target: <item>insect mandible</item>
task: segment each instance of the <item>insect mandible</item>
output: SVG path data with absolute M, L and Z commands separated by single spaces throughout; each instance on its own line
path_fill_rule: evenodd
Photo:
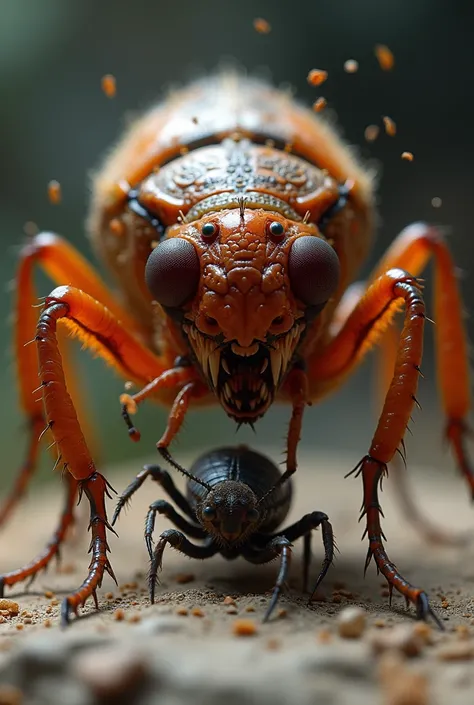
M 396 238 L 366 283 L 353 283 L 368 254 L 375 228 L 373 175 L 361 165 L 330 125 L 285 93 L 259 81 L 235 75 L 220 75 L 191 84 L 142 116 L 129 129 L 95 177 L 88 227 L 92 242 L 117 279 L 118 293 L 110 292 L 88 263 L 62 237 L 43 233 L 33 238 L 21 252 L 17 281 L 15 345 L 22 405 L 31 426 L 28 456 L 3 514 L 9 513 L 32 473 L 43 429 L 50 431 L 58 451 L 58 460 L 69 472 L 69 493 L 61 522 L 48 551 L 26 567 L 1 577 L 2 589 L 36 574 L 57 551 L 72 517 L 71 506 L 78 489 L 89 499 L 91 512 L 92 560 L 84 583 L 63 601 L 63 622 L 101 585 L 104 571 L 113 574 L 107 554 L 106 480 L 97 469 L 82 432 L 64 375 L 65 360 L 59 352 L 57 329 L 65 328 L 142 390 L 121 400 L 132 438 L 140 437 L 129 416 L 147 397 L 171 408 L 166 429 L 156 445 L 165 459 L 174 462 L 168 450 L 190 405 L 218 403 L 238 423 L 254 424 L 275 401 L 287 402 L 292 408 L 287 444 L 287 461 L 282 483 L 297 470 L 296 454 L 305 407 L 339 387 L 391 325 L 396 312 L 404 309 L 404 325 L 398 343 L 395 367 L 372 443 L 356 469 L 363 482 L 363 506 L 369 543 L 366 565 L 372 557 L 388 582 L 416 606 L 418 617 L 426 618 L 431 612 L 426 592 L 409 584 L 391 563 L 384 548 L 377 491 L 387 466 L 400 446 L 414 405 L 422 356 L 425 305 L 417 277 L 432 257 L 435 269 L 435 315 L 439 381 L 447 424 L 447 436 L 470 489 L 474 490 L 474 475 L 465 451 L 466 418 L 470 405 L 466 343 L 460 296 L 451 255 L 438 229 L 420 223 L 409 226 Z M 59 285 L 45 300 L 38 320 L 31 272 L 37 264 Z M 38 362 L 44 409 L 35 404 Z

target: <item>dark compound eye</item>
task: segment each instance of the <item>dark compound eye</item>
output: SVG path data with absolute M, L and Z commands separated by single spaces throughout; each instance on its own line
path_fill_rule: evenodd
M 292 290 L 295 296 L 309 306 L 317 306 L 325 304 L 335 291 L 339 283 L 340 265 L 338 257 L 334 249 L 324 240 L 316 236 L 301 236 L 294 241 L 289 254 L 289 276 Z
M 253 522 L 257 522 L 260 517 L 260 512 L 255 508 L 251 508 L 253 509 L 249 509 L 247 513 L 247 517 L 248 521 Z
M 216 237 L 218 232 L 218 226 L 212 222 L 208 222 L 203 225 L 201 229 L 201 233 L 204 238 L 209 239 Z
M 285 229 L 282 223 L 275 221 L 272 222 L 267 225 L 269 235 L 275 238 L 282 238 L 285 233 Z
M 165 307 L 172 308 L 178 308 L 194 295 L 198 287 L 200 275 L 200 265 L 197 253 L 193 245 L 183 238 L 176 237 L 162 241 L 151 253 L 146 264 L 145 273 L 145 278 L 148 289 L 156 300 Z
M 215 518 L 216 514 L 216 513 L 215 509 L 211 506 L 207 506 L 202 510 L 202 514 L 205 519 L 211 520 Z

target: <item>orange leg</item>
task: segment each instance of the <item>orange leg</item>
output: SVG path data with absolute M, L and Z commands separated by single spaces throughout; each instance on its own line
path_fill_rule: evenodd
M 395 471 L 390 473 L 390 486 L 393 490 L 396 498 L 406 520 L 410 523 L 426 542 L 436 545 L 453 546 L 463 546 L 471 541 L 471 532 L 455 533 L 435 524 L 425 515 L 421 511 L 413 496 L 413 492 L 410 486 L 405 460 L 400 457 L 395 456 L 390 466 Z M 377 376 L 378 388 L 378 397 L 382 400 L 377 413 L 380 413 L 387 392 L 394 374 L 399 335 L 398 326 L 394 324 L 385 331 L 381 339 L 377 354 L 378 372 Z
M 38 402 L 39 393 L 34 393 L 38 386 L 37 367 L 37 354 L 34 339 L 38 317 L 38 312 L 35 306 L 38 300 L 34 284 L 34 271 L 37 265 L 57 284 L 68 282 L 85 291 L 108 307 L 123 323 L 131 332 L 137 328 L 131 316 L 117 304 L 116 299 L 107 289 L 89 264 L 71 245 L 61 238 L 51 233 L 41 233 L 36 236 L 22 248 L 16 279 L 15 326 L 14 355 L 20 389 L 21 407 L 27 418 L 29 438 L 26 458 L 19 470 L 12 490 L 0 509 L 0 527 L 4 524 L 25 492 L 36 467 L 40 445 L 39 438 L 46 425 L 43 410 Z M 68 359 L 65 350 L 64 363 L 68 367 Z M 72 393 L 73 398 L 77 399 L 77 394 Z M 72 376 L 70 386 L 74 383 Z
M 41 570 L 46 569 L 49 565 L 53 557 L 59 558 L 59 554 L 61 545 L 65 539 L 68 531 L 74 523 L 74 508 L 77 495 L 78 483 L 70 473 L 66 473 L 64 480 L 66 485 L 66 495 L 64 507 L 61 516 L 59 524 L 52 538 L 43 551 L 28 564 L 18 570 L 3 575 L 0 579 L 0 597 L 3 597 L 5 586 L 11 586 L 30 577 L 30 584 Z
M 378 568 L 387 579 L 391 589 L 395 588 L 417 607 L 418 617 L 433 616 L 426 593 L 407 582 L 388 558 L 382 541 L 383 535 L 380 524 L 381 509 L 378 500 L 378 485 L 387 470 L 387 466 L 402 443 L 406 428 L 414 405 L 422 356 L 425 307 L 421 292 L 415 279 L 402 269 L 391 269 L 370 284 L 365 294 L 349 314 L 345 324 L 324 350 L 311 363 L 321 378 L 342 377 L 347 373 L 391 321 L 394 313 L 402 304 L 405 309 L 404 325 L 399 342 L 393 377 L 388 390 L 378 425 L 368 453 L 353 471 L 362 475 L 364 492 L 362 516 L 366 515 L 369 544 L 366 567 L 373 555 Z
M 129 434 L 132 440 L 139 441 L 141 436 L 139 431 L 132 422 L 129 416 L 136 413 L 140 403 L 162 390 L 182 387 L 175 400 L 169 415 L 167 428 L 163 437 L 158 443 L 158 447 L 163 447 L 169 445 L 174 437 L 178 433 L 188 409 L 191 396 L 202 396 L 209 391 L 198 379 L 194 368 L 189 366 L 178 366 L 167 370 L 134 395 L 122 394 L 120 400 L 122 407 L 122 416 L 128 428 Z M 188 386 L 191 391 L 189 394 Z
M 208 393 L 208 389 L 206 385 L 199 380 L 192 380 L 183 387 L 178 394 L 174 402 L 168 418 L 167 426 L 164 433 L 156 445 L 158 451 L 167 462 L 182 474 L 190 479 L 195 479 L 186 469 L 177 463 L 171 455 L 168 448 L 174 438 L 178 433 L 181 427 L 190 404 L 192 398 L 198 398 L 204 396 Z
M 162 361 L 140 343 L 128 329 L 103 305 L 82 291 L 71 287 L 64 286 L 56 288 L 47 299 L 36 329 L 36 342 L 46 422 L 64 466 L 78 483 L 80 495 L 84 492 L 90 503 L 90 526 L 92 533 L 91 549 L 92 557 L 87 578 L 79 589 L 64 600 L 62 611 L 62 621 L 67 624 L 71 614 L 91 595 L 95 597 L 96 589 L 101 583 L 105 570 L 114 576 L 107 557 L 106 529 L 110 528 L 107 519 L 104 496 L 108 494 L 106 481 L 97 470 L 89 451 L 77 417 L 74 405 L 67 389 L 57 335 L 57 324 L 59 320 L 89 348 L 93 350 L 113 366 L 127 379 L 146 381 L 160 375 L 163 371 Z
M 435 335 L 437 359 L 437 373 L 443 407 L 447 418 L 446 436 L 450 444 L 459 467 L 474 498 L 474 470 L 467 455 L 465 447 L 465 439 L 468 433 L 466 418 L 471 406 L 469 364 L 462 305 L 454 264 L 448 248 L 441 233 L 435 228 L 418 222 L 406 228 L 394 242 L 373 274 L 373 278 L 392 267 L 401 267 L 415 276 L 421 273 L 430 258 L 434 258 L 434 305 Z

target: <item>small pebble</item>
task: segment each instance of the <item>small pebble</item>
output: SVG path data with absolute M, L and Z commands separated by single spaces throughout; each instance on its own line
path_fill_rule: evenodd
M 132 648 L 117 648 L 111 647 L 88 651 L 78 655 L 72 665 L 79 680 L 87 685 L 98 699 L 109 699 L 112 703 L 119 695 L 122 700 L 127 692 L 131 694 L 147 675 L 148 665 L 143 656 L 136 651 L 136 647 Z
M 382 689 L 382 702 L 386 705 L 429 705 L 429 694 L 428 681 L 425 675 L 421 673 L 408 668 L 400 655 L 395 652 L 388 652 L 382 656 L 379 665 L 378 673 Z
M 344 608 L 339 614 L 337 619 L 338 625 L 338 632 L 341 637 L 346 638 L 360 638 L 365 630 L 367 620 L 365 611 L 361 608 L 354 606 Z
M 113 613 L 113 616 L 116 621 L 123 621 L 125 618 L 125 613 L 123 609 L 119 608 Z
M 201 618 L 202 618 L 206 615 L 205 614 L 202 609 L 198 608 L 194 608 L 191 610 L 191 614 L 196 617 Z
M 236 606 L 236 603 L 234 599 L 230 596 L 226 596 L 223 601 L 222 604 L 225 605 Z
M 19 613 L 19 605 L 18 603 L 8 599 L 0 599 L 0 610 L 5 611 L 11 616 L 17 616 Z
M 0 684 L 0 705 L 21 705 L 24 701 L 23 694 L 21 690 L 16 687 L 12 685 L 4 684 Z
M 176 609 L 176 614 L 182 616 L 188 616 L 189 612 L 187 608 L 183 607 L 181 607 Z
M 54 597 L 54 593 L 52 591 L 48 590 L 44 592 L 44 597 L 48 599 L 52 599 Z
M 266 643 L 266 648 L 269 650 L 277 650 L 281 648 L 281 642 L 282 641 L 277 638 L 273 637 L 269 639 L 268 639 Z
M 433 631 L 431 627 L 425 622 L 419 621 L 414 624 L 412 628 L 414 634 L 418 636 L 425 643 L 423 644 L 429 645 L 433 643 Z
M 235 636 L 253 636 L 257 634 L 257 628 L 255 622 L 249 619 L 238 619 L 234 621 L 232 629 Z
M 425 641 L 414 630 L 414 625 L 406 624 L 399 624 L 390 629 L 382 632 L 378 630 L 370 635 L 370 642 L 373 652 L 377 655 L 387 651 L 394 650 L 408 657 L 413 657 L 418 655 L 422 652 Z
M 250 613 L 255 612 L 255 607 L 251 605 L 247 605 L 245 608 L 245 612 Z
M 472 642 L 462 641 L 458 641 L 442 645 L 437 651 L 436 654 L 437 659 L 443 661 L 453 661 L 472 660 L 474 657 L 474 645 Z
M 195 575 L 191 573 L 180 573 L 182 574 L 177 574 L 175 577 L 175 581 L 179 584 L 186 584 L 194 581 L 195 579 Z
M 329 629 L 324 628 L 320 630 L 319 630 L 317 634 L 316 638 L 319 643 L 324 644 L 330 643 L 333 639 L 333 636 L 329 630 Z

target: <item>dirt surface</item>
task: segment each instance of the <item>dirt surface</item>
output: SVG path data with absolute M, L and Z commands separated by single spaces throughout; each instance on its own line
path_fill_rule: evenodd
M 360 479 L 342 479 L 355 459 L 302 459 L 296 484 L 294 506 L 286 524 L 315 509 L 326 511 L 333 524 L 340 553 L 330 570 L 320 600 L 307 607 L 307 596 L 301 595 L 301 545 L 295 544 L 289 592 L 283 595 L 274 619 L 264 626 L 261 621 L 278 568 L 277 562 L 256 568 L 241 559 L 230 563 L 219 557 L 201 562 L 191 560 L 170 549 L 166 553 L 155 605 L 149 606 L 146 585 L 147 557 L 143 539 L 144 519 L 149 503 L 163 494 L 151 481 L 143 486 L 117 527 L 121 538 L 111 537 L 111 559 L 120 587 L 107 577 L 99 594 L 100 612 L 96 612 L 90 599 L 82 613 L 86 616 L 64 631 L 59 628 L 59 606 L 62 596 L 81 582 L 87 566 L 85 526 L 79 522 L 77 536 L 64 547 L 60 574 L 53 568 L 34 583 L 29 594 L 8 588 L 4 596 L 18 602 L 21 613 L 0 623 L 0 703 L 32 703 L 153 702 L 158 692 L 164 703 L 236 702 L 246 698 L 255 703 L 386 703 L 390 705 L 415 705 L 471 702 L 474 696 L 474 545 L 461 549 L 426 545 L 402 519 L 389 490 L 381 493 L 389 555 L 408 579 L 426 589 L 447 631 L 413 634 L 413 610 L 406 611 L 402 597 L 395 595 L 390 609 L 385 582 L 371 565 L 364 580 L 365 543 L 361 543 L 362 524 L 357 524 L 362 489 Z M 48 540 L 61 497 L 53 488 L 24 504 L 1 537 L 0 572 L 14 569 L 35 555 Z M 462 484 L 450 470 L 444 478 L 421 470 L 416 473 L 415 489 L 428 516 L 453 531 L 474 529 L 474 515 Z M 338 636 L 338 614 L 350 604 L 367 610 L 367 623 L 361 639 L 345 639 Z M 312 576 L 316 576 L 323 553 L 318 531 L 313 540 Z M 251 620 L 256 632 L 249 638 L 233 633 L 238 619 Z M 108 474 L 114 486 L 121 492 L 135 471 Z M 406 639 L 417 641 L 414 658 L 406 658 Z M 171 524 L 166 520 L 157 519 L 156 535 Z

